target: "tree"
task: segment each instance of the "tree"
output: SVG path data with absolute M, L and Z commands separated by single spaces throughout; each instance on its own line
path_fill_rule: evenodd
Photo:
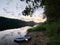
M 32 15 L 32 14 L 36 8 L 42 7 L 43 9 L 43 4 L 45 6 L 44 9 L 45 7 L 44 14 L 47 16 L 48 22 L 55 22 L 59 21 L 60 17 L 60 9 L 59 11 L 60 7 L 60 0 L 26 0 L 26 3 L 29 5 L 27 6 L 26 7 L 24 11 L 23 10 L 23 15 Z M 28 4 L 31 2 L 32 6 Z M 25 0 L 21 0 L 23 1 Z
M 59 11 L 60 7 L 60 0 L 45 0 L 45 4 L 44 2 L 45 8 L 45 14 L 47 15 L 48 21 L 49 22 L 53 22 L 51 21 L 56 22 L 60 21 L 59 18 L 60 20 L 60 9 Z
M 26 0 L 26 4 L 27 2 L 28 6 L 26 6 L 25 10 L 21 13 L 23 13 L 23 15 L 27 16 L 25 15 L 29 15 L 32 16 L 32 12 L 33 13 L 35 9 L 39 8 L 42 0 Z M 20 0 L 23 1 L 25 0 Z

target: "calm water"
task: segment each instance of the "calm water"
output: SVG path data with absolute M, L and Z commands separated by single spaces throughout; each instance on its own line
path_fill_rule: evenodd
M 26 35 L 28 27 L 29 28 L 31 27 L 27 26 L 25 27 L 24 27 L 16 29 L 11 29 L 3 31 L 0 31 L 0 45 L 19 45 L 13 41 L 15 40 L 13 39 L 20 37 L 24 37 L 22 36 Z
M 21 28 L 16 28 L 16 29 L 8 29 L 8 30 L 0 31 L 0 45 L 18 45 L 17 43 L 14 42 L 14 40 L 16 38 L 25 36 L 27 34 L 27 29 L 31 28 L 30 26 L 26 26 Z M 32 19 L 34 19 L 33 21 L 34 21 L 34 22 L 39 24 L 40 22 L 43 22 L 46 21 L 46 19 L 40 19 L 40 18 L 36 19 L 35 18 L 28 18 L 28 19 L 26 19 L 28 21 L 29 20 L 29 21 L 32 21 Z M 33 25 L 36 26 L 36 24 Z M 30 23 L 28 23 L 30 25 Z M 31 23 L 32 24 L 32 23 Z M 24 25 L 24 24 L 23 24 Z

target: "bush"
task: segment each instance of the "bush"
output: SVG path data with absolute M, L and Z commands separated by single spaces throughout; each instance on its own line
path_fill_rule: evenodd
M 32 28 L 28 29 L 28 32 L 39 31 L 46 31 L 46 29 L 43 25 L 39 25 L 39 26 Z

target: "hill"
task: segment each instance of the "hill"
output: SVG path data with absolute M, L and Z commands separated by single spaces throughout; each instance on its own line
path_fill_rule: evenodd
M 12 19 L 4 17 L 0 17 L 0 30 L 12 29 L 16 28 L 20 28 L 26 26 L 33 26 L 37 23 L 32 22 L 34 21 L 27 22 L 20 20 L 16 19 Z

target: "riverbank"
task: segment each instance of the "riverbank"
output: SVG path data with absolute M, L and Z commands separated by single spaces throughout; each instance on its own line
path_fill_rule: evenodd
M 19 44 L 21 45 L 47 45 L 48 41 L 48 36 L 46 31 L 32 31 L 34 32 L 29 32 L 27 35 L 31 36 L 32 39 L 28 42 L 25 42 Z
M 48 31 L 48 36 L 49 40 L 47 44 L 48 45 L 60 45 L 60 22 L 54 23 L 56 22 L 51 22 L 53 23 L 45 23 L 40 26 L 37 27 L 32 29 L 32 30 L 36 30 L 35 29 L 39 31 L 38 29 L 40 29 L 40 31 L 44 31 L 41 29 L 46 29 L 47 33 Z
M 45 23 L 41 25 L 30 29 L 28 31 L 28 35 L 29 35 L 33 38 L 28 42 L 20 44 L 22 45 L 29 45 L 27 44 L 32 45 L 60 45 L 60 23 Z

